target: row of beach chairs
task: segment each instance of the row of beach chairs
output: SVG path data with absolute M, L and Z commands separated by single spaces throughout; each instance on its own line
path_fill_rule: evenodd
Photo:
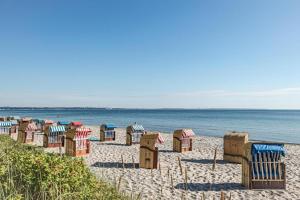
M 223 160 L 242 165 L 242 185 L 250 189 L 286 189 L 286 167 L 283 158 L 286 154 L 284 144 L 278 143 L 256 142 L 252 142 L 248 140 L 248 133 L 242 132 L 230 132 L 224 135 L 224 151 Z M 4 121 L 0 122 L 0 134 L 14 134 L 11 130 L 17 131 L 18 135 L 17 140 L 22 143 L 31 143 L 34 139 L 34 133 L 38 131 L 43 132 L 43 145 L 45 148 L 50 147 L 65 147 L 65 151 L 66 155 L 75 156 L 75 157 L 88 155 L 90 151 L 90 144 L 89 135 L 91 131 L 89 128 L 85 128 L 80 122 L 59 122 L 55 123 L 50 120 L 35 120 L 28 118 L 16 119 L 12 118 L 11 121 Z M 157 169 L 159 165 L 159 152 L 157 144 L 162 144 L 164 141 L 159 132 L 152 133 L 146 132 L 143 126 L 135 123 L 126 128 L 126 145 L 140 144 L 140 168 L 153 169 Z M 173 151 L 181 153 L 189 151 L 192 151 L 194 132 L 190 129 L 183 129 L 174 131 L 173 136 Z M 112 124 L 104 124 L 100 126 L 100 142 L 116 140 L 116 126 Z

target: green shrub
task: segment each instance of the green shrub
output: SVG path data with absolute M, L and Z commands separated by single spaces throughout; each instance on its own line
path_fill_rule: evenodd
M 89 200 L 96 199 L 125 199 L 125 197 L 121 196 L 114 188 L 107 184 L 96 179 L 85 165 L 82 159 L 75 159 L 70 157 L 44 153 L 40 148 L 19 144 L 12 140 L 6 136 L 0 136 L 0 199 L 27 199 L 33 200 L 46 199 L 85 199 Z

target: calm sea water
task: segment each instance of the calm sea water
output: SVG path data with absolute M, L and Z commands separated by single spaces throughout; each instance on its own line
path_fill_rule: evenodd
M 144 110 L 134 109 L 109 109 L 87 108 L 49 108 L 45 109 L 17 108 L 2 108 L 0 111 L 0 116 L 8 116 L 13 115 L 26 116 L 30 116 L 34 118 L 49 119 L 56 121 L 60 120 L 75 121 L 81 121 L 88 125 L 99 125 L 102 123 L 113 123 L 120 127 L 125 127 L 130 124 L 136 122 L 142 124 L 148 130 L 153 130 L 170 133 L 174 130 L 180 128 L 192 128 L 197 135 L 219 136 L 223 136 L 225 132 L 231 130 L 242 131 L 246 131 L 250 133 L 250 138 L 256 140 L 263 140 L 285 142 L 296 143 L 300 144 L 300 110 L 223 110 L 219 109 L 213 110 L 194 110 L 172 109 L 148 109 Z

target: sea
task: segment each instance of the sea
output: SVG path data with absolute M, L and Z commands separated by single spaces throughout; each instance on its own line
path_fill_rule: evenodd
M 50 119 L 56 121 L 80 121 L 87 125 L 99 125 L 105 123 L 112 123 L 121 128 L 123 128 L 134 123 L 142 124 L 146 130 L 153 131 L 158 131 L 171 134 L 174 130 L 184 128 L 192 128 L 197 135 L 222 137 L 228 131 L 247 131 L 251 140 L 258 140 L 280 142 L 300 144 L 300 110 L 265 110 L 231 109 L 121 109 L 117 108 L 113 109 L 109 108 L 17 108 L 0 108 L 0 116 L 19 116 L 23 117 L 27 116 L 42 119 Z

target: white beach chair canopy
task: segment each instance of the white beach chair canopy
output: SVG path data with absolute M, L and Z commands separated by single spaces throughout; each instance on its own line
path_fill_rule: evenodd
M 10 121 L 3 121 L 5 122 L 0 122 L 0 127 L 11 127 L 12 126 L 12 122 Z
M 50 126 L 50 132 L 65 132 L 65 126 Z

